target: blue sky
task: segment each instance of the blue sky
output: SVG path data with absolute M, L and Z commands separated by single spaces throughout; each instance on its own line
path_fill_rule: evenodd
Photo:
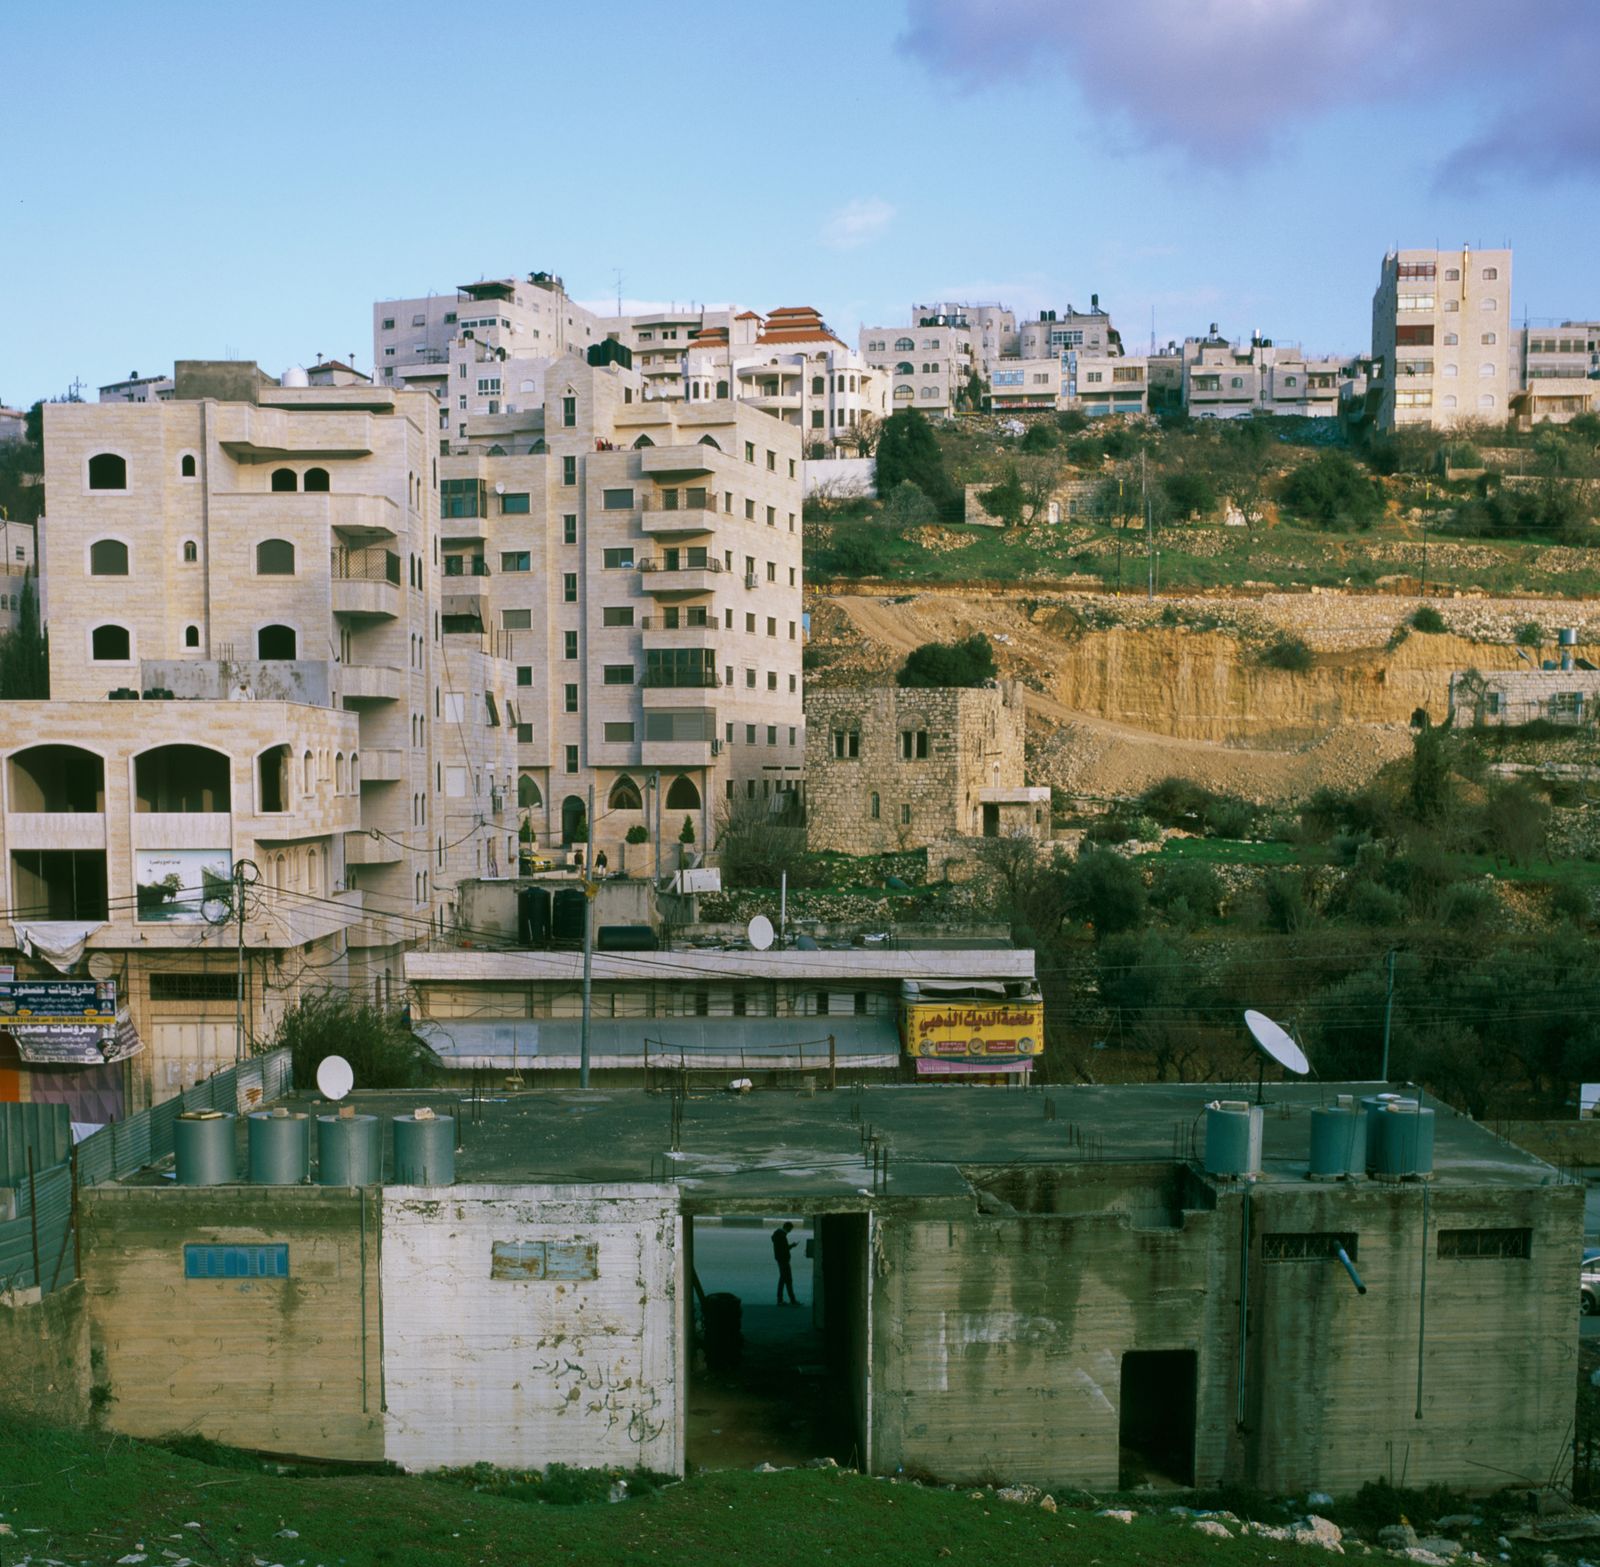
M 626 299 L 816 305 L 849 341 L 859 323 L 894 323 L 914 298 L 1002 299 L 1022 312 L 1102 297 L 1131 347 L 1220 326 L 1332 351 L 1364 348 L 1380 256 L 1392 244 L 1514 244 L 1516 315 L 1600 315 L 1600 99 L 1583 75 L 1600 53 L 1600 3 L 1558 0 L 1125 0 L 1104 9 L 1049 0 L 734 0 L 469 8 L 344 0 L 255 6 L 59 3 L 6 13 L 7 90 L 0 107 L 10 151 L 0 183 L 0 401 L 15 405 L 194 357 L 239 355 L 275 371 L 320 353 L 370 362 L 370 303 L 534 268 L 557 271 L 580 300 Z

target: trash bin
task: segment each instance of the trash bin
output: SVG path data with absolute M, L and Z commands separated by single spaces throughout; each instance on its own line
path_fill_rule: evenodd
M 739 1367 L 742 1354 L 742 1303 L 740 1297 L 731 1293 L 718 1292 L 706 1295 L 703 1302 L 704 1348 L 707 1370 L 713 1372 L 733 1371 Z

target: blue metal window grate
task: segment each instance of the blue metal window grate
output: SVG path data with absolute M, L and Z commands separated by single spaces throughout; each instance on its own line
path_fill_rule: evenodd
M 289 1276 L 288 1244 L 236 1245 L 187 1244 L 184 1248 L 185 1279 L 285 1278 Z

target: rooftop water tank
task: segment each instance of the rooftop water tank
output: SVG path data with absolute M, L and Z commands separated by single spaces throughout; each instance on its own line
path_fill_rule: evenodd
M 1379 1127 L 1375 1172 L 1379 1178 L 1412 1179 L 1431 1175 L 1433 1170 L 1434 1132 L 1434 1111 L 1410 1099 L 1398 1099 L 1372 1115 Z
M 292 1113 L 281 1109 L 250 1114 L 247 1125 L 249 1178 L 252 1184 L 277 1185 L 296 1185 L 309 1180 L 309 1119 L 304 1113 Z
M 1251 1105 L 1244 1101 L 1215 1101 L 1206 1106 L 1204 1168 L 1208 1174 L 1232 1178 L 1252 1176 L 1260 1170 L 1263 1120 L 1261 1107 Z
M 450 1117 L 435 1116 L 429 1111 L 420 1110 L 412 1114 L 398 1116 L 393 1119 L 393 1152 L 392 1179 L 399 1185 L 437 1186 L 453 1184 L 455 1177 L 455 1120 Z
M 1390 1091 L 1362 1098 L 1361 1107 L 1366 1116 L 1364 1167 L 1369 1174 L 1375 1169 L 1378 1133 L 1377 1115 L 1387 1104 L 1397 1101 L 1401 1096 Z
M 231 1114 L 209 1111 L 190 1111 L 179 1113 L 174 1123 L 176 1180 L 179 1185 L 206 1186 L 233 1183 L 236 1179 L 236 1117 Z
M 318 1117 L 317 1134 L 318 1156 L 318 1183 L 325 1186 L 361 1187 L 380 1183 L 382 1158 L 381 1123 L 378 1117 L 371 1115 L 325 1115 Z
M 1342 1096 L 1334 1105 L 1313 1107 L 1311 1114 L 1308 1179 L 1321 1181 L 1340 1180 L 1360 1171 L 1364 1148 L 1364 1112 L 1358 1112 L 1350 1096 Z
M 579 941 L 583 940 L 587 913 L 587 899 L 581 888 L 563 887 L 554 892 L 551 934 L 556 941 Z
M 283 373 L 280 379 L 280 386 L 287 388 L 303 388 L 309 385 L 307 372 L 302 366 L 294 365 L 287 368 Z

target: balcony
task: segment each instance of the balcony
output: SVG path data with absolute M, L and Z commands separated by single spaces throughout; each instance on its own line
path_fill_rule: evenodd
M 373 866 L 399 863 L 403 859 L 404 849 L 390 838 L 374 835 L 366 831 L 346 832 L 344 839 L 346 866 Z
M 403 526 L 401 507 L 385 495 L 298 491 L 294 492 L 236 492 L 214 497 L 214 519 L 241 514 L 251 527 L 267 526 L 272 519 L 314 520 L 356 545 L 396 536 Z
M 104 850 L 106 846 L 106 818 L 101 812 L 71 812 L 39 811 L 7 814 L 5 818 L 6 842 L 10 849 Z
M 361 771 L 361 784 L 366 785 L 376 785 L 402 781 L 408 777 L 405 752 L 397 748 L 373 748 L 360 751 Z
M 347 707 L 358 702 L 399 701 L 405 693 L 405 673 L 395 666 L 351 664 L 343 667 L 339 680 L 343 702 Z
M 657 741 L 646 739 L 641 744 L 640 765 L 644 767 L 675 768 L 709 767 L 719 747 L 712 739 Z
M 721 630 L 713 624 L 685 625 L 667 627 L 661 624 L 659 616 L 648 616 L 641 621 L 642 645 L 646 652 L 652 649 L 716 649 Z
M 658 597 L 684 597 L 713 591 L 725 573 L 722 563 L 709 557 L 703 564 L 669 567 L 662 559 L 649 559 L 638 562 L 643 591 Z
M 231 815 L 227 812 L 135 812 L 132 817 L 132 841 L 134 849 L 227 849 L 231 847 Z
M 644 448 L 639 453 L 641 473 L 646 474 L 704 474 L 717 471 L 718 465 L 727 461 L 727 453 L 703 443 L 680 445 L 664 445 Z
M 647 536 L 667 538 L 699 536 L 712 533 L 718 525 L 719 513 L 710 506 L 698 508 L 663 510 L 644 510 L 641 515 L 641 527 Z
M 400 612 L 400 556 L 394 551 L 378 548 L 355 549 L 336 547 L 330 551 L 331 599 L 334 613 L 365 617 L 395 618 Z

